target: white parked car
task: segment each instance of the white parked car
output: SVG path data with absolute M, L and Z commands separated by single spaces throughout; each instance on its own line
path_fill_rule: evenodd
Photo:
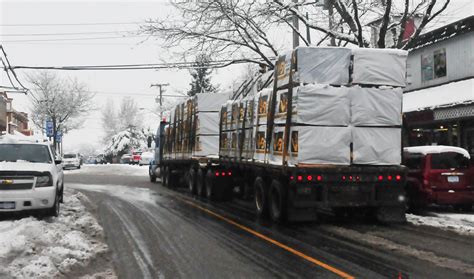
M 139 161 L 139 165 L 149 165 L 149 164 L 154 158 L 154 153 L 152 152 L 143 152 Z
M 32 140 L 19 139 L 6 135 L 0 137 L 0 212 L 5 212 L 29 210 L 39 210 L 48 216 L 58 216 L 60 205 L 63 199 L 64 181 L 61 160 L 55 160 L 55 158 L 53 150 L 48 142 L 38 143 Z
M 75 153 L 70 153 L 68 154 L 64 154 L 63 157 L 62 166 L 63 164 L 63 169 L 67 169 L 72 168 L 80 169 L 81 167 L 81 158 L 79 154 Z

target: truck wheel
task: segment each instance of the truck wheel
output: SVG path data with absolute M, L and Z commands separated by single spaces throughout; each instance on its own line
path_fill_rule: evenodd
M 179 186 L 180 181 L 180 177 L 175 173 L 173 173 L 173 168 L 172 170 L 169 166 L 168 171 L 168 187 L 171 188 L 178 188 Z
M 164 187 L 168 187 L 168 182 L 169 176 L 168 167 L 164 166 L 166 167 L 163 167 L 162 180 L 162 184 Z
M 286 192 L 282 184 L 278 180 L 273 180 L 271 184 L 270 190 L 269 203 L 269 213 L 270 217 L 274 222 L 279 223 L 283 223 L 286 221 L 287 201 L 287 197 Z
M 204 175 L 204 171 L 200 168 L 199 168 L 196 175 L 196 187 L 197 195 L 202 197 L 205 196 Z
M 188 186 L 189 190 L 192 195 L 195 195 L 197 191 L 196 182 L 196 173 L 195 169 L 191 167 L 188 173 Z
M 259 217 L 267 217 L 268 215 L 268 188 L 264 181 L 262 177 L 257 177 L 255 180 L 254 184 L 255 194 L 254 193 L 257 216 Z
M 216 184 L 216 181 L 213 175 L 213 172 L 210 168 L 207 172 L 205 179 L 205 183 L 206 195 L 207 199 L 211 201 L 216 201 L 221 200 L 222 197 L 220 192 Z

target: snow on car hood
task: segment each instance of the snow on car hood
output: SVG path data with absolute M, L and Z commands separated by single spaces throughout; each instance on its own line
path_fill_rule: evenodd
M 39 171 L 37 172 L 51 171 L 51 170 L 54 166 L 53 164 L 41 163 L 18 162 L 7 162 L 4 161 L 0 162 L 0 171 Z

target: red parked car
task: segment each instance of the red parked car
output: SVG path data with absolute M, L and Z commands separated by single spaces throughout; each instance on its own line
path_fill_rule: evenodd
M 131 164 L 139 164 L 140 160 L 141 160 L 141 156 L 142 152 L 132 152 Z
M 470 155 L 465 149 L 457 147 L 447 146 L 418 146 L 404 148 L 404 163 L 409 169 L 406 188 L 407 199 L 407 203 L 411 211 L 416 211 L 421 209 L 430 204 L 451 205 L 457 209 L 461 209 L 467 211 L 471 211 L 474 203 L 474 185 L 473 170 L 470 163 Z

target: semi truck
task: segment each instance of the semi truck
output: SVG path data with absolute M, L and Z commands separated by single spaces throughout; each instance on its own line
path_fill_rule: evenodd
M 363 211 L 370 213 L 381 222 L 405 222 L 405 198 L 404 187 L 408 170 L 401 164 L 401 124 L 402 88 L 405 84 L 406 52 L 398 50 L 357 49 L 322 47 L 300 47 L 277 57 L 274 72 L 244 82 L 238 90 L 229 94 L 200 93 L 175 107 L 169 120 L 160 122 L 156 137 L 155 170 L 150 176 L 161 177 L 162 185 L 170 187 L 187 186 L 192 194 L 204 197 L 211 201 L 225 202 L 238 197 L 253 199 L 258 217 L 269 218 L 275 222 L 292 222 L 317 220 L 319 212 L 330 211 L 339 214 L 346 212 Z

